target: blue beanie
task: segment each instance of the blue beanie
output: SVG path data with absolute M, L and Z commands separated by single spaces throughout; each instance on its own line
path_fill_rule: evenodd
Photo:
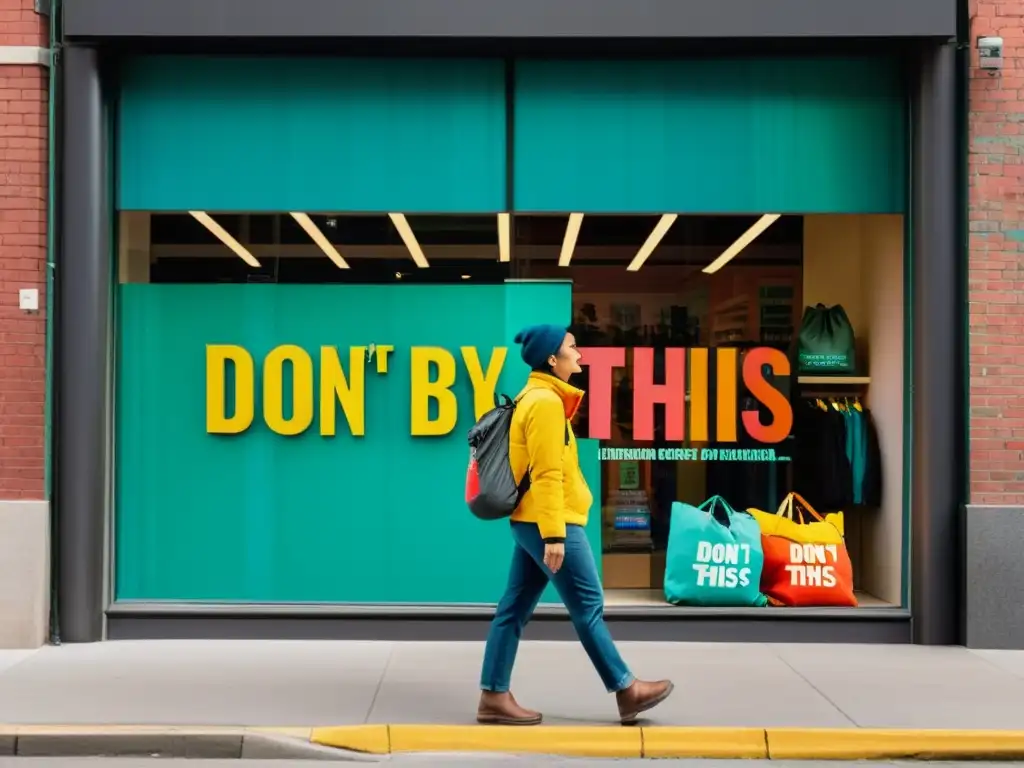
M 521 356 L 524 362 L 533 370 L 544 369 L 548 367 L 546 362 L 549 356 L 556 354 L 564 341 L 567 331 L 565 327 L 548 324 L 541 324 L 527 327 L 521 330 L 515 337 L 514 341 L 522 346 L 521 351 Z

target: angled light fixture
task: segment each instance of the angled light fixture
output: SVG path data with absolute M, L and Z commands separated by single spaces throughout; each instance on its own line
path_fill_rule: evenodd
M 216 237 L 251 267 L 257 268 L 261 266 L 255 256 L 232 236 L 207 213 L 203 211 L 189 211 L 190 215 L 204 226 Z
M 427 268 L 430 266 L 404 214 L 398 213 L 389 213 L 388 215 L 403 241 L 416 265 L 421 268 Z
M 656 248 L 667 233 L 678 217 L 678 214 L 664 214 L 656 225 L 627 268 L 627 271 L 639 271 L 640 269 Z
M 772 224 L 780 218 L 781 214 L 765 214 L 719 256 L 701 271 L 711 275 L 723 267 L 749 245 Z
M 338 267 L 342 269 L 348 269 L 349 265 L 323 233 L 306 213 L 296 212 L 291 212 L 291 215 L 300 226 L 331 260 Z
M 499 252 L 499 262 L 509 262 L 511 257 L 511 218 L 509 212 L 497 213 Z
M 579 233 L 582 225 L 584 214 L 580 213 L 570 213 L 558 262 L 559 267 L 568 267 L 570 263 L 576 244 Z

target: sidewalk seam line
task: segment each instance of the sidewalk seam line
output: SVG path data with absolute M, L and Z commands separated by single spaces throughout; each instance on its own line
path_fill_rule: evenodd
M 364 724 L 369 724 L 369 718 L 371 717 L 376 701 L 378 697 L 395 651 L 395 646 L 392 642 L 389 649 L 389 653 L 384 665 L 373 696 L 367 710 L 364 720 Z M 390 731 L 389 733 L 389 745 L 390 743 Z
M 0 679 L 4 678 L 9 672 L 18 668 L 37 656 L 46 646 L 40 646 L 42 647 L 30 651 L 25 657 L 6 667 L 0 670 Z
M 862 727 L 856 722 L 828 696 L 823 692 L 810 680 L 791 664 L 781 655 L 777 653 L 777 657 L 801 679 L 806 683 L 848 721 L 853 727 Z
M 1020 680 L 1024 680 L 1024 674 L 1019 674 L 1016 672 L 1004 667 L 977 653 L 975 649 L 966 648 L 967 652 L 973 657 L 980 660 L 986 665 L 992 668 L 992 670 L 1005 674 L 1008 674 Z

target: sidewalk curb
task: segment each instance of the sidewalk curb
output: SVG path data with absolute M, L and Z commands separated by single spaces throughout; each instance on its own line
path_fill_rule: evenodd
M 317 744 L 311 740 L 312 728 L 262 728 L 183 726 L 91 726 L 85 725 L 63 726 L 0 726 L 0 756 L 43 757 L 166 757 L 216 759 L 268 759 L 366 761 L 367 755 L 348 752 L 342 748 Z
M 537 753 L 576 757 L 611 758 L 804 759 L 831 760 L 901 759 L 940 760 L 971 759 L 1024 760 L 1024 731 L 946 730 L 697 727 L 643 726 L 633 728 L 617 726 L 544 726 L 528 727 L 421 725 L 396 724 L 313 728 L 310 737 L 313 743 L 372 754 L 416 752 L 462 752 Z
M 785 728 L 566 726 L 511 727 L 470 725 L 382 724 L 302 728 L 270 728 L 171 726 L 0 726 L 0 756 L 69 757 L 120 756 L 318 760 L 377 762 L 388 754 L 417 752 L 541 754 L 599 758 L 669 758 L 867 760 L 903 759 L 936 760 L 981 759 L 1010 761 L 1024 759 L 1024 731 Z

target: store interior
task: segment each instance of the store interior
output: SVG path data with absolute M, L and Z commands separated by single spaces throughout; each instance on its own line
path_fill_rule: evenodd
M 800 494 L 821 516 L 841 511 L 858 608 L 898 607 L 904 604 L 906 390 L 904 384 L 905 354 L 904 221 L 899 215 L 666 216 L 540 215 L 458 216 L 121 212 L 118 224 L 120 282 L 185 283 L 499 283 L 508 279 L 572 281 L 572 330 L 581 348 L 625 347 L 627 363 L 613 373 L 612 434 L 600 446 L 625 449 L 659 447 L 694 449 L 695 460 L 602 459 L 600 509 L 602 551 L 600 557 L 607 604 L 671 608 L 663 589 L 672 504 L 679 501 L 695 507 L 716 494 L 740 511 L 754 508 L 773 514 L 790 491 Z M 690 348 L 738 348 L 740 357 L 757 346 L 779 349 L 792 361 L 792 374 L 776 382 L 792 404 L 795 427 L 774 449 L 776 461 L 704 461 L 702 449 L 721 446 L 718 423 L 703 441 L 691 437 L 695 408 L 686 407 L 683 441 L 665 438 L 666 406 L 654 405 L 654 441 L 633 439 L 633 358 L 635 348 L 653 348 L 656 378 L 668 349 Z M 795 352 L 808 306 L 843 308 L 855 338 L 855 370 L 824 374 L 800 372 Z M 871 476 L 823 476 L 821 442 L 815 442 L 823 417 L 840 413 L 869 425 L 861 448 L 875 460 Z M 573 425 L 579 439 L 590 437 L 586 407 Z M 588 368 L 575 383 L 586 390 Z

